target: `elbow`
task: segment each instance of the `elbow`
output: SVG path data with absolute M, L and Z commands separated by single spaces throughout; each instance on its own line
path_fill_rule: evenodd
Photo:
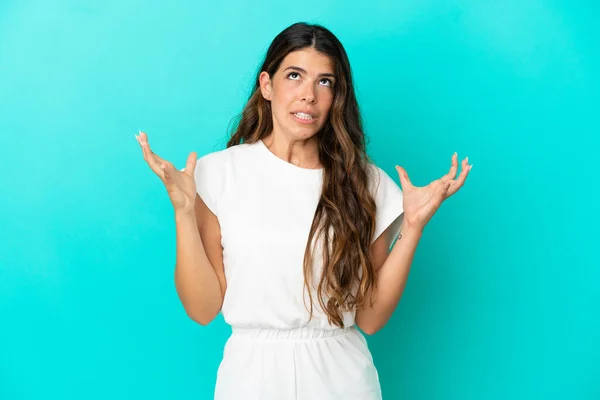
M 379 328 L 366 328 L 368 329 L 364 329 L 363 331 L 366 335 L 371 336 L 378 332 L 381 329 Z
M 186 313 L 189 318 L 195 322 L 203 326 L 207 326 L 209 324 L 215 319 L 216 315 L 209 315 L 203 314 L 193 313 L 187 310 L 186 309 Z
M 198 319 L 192 318 L 192 320 L 202 326 L 206 326 L 209 325 L 210 322 L 212 322 L 212 320 L 204 319 Z
M 178 285 L 176 280 L 176 289 L 182 306 L 187 316 L 192 320 L 200 325 L 205 326 L 211 323 L 216 318 L 220 311 L 222 306 L 222 300 L 205 296 L 189 295 L 191 289 L 183 290 L 184 286 Z
M 378 332 L 382 327 L 382 326 L 375 325 L 371 325 L 363 324 L 359 325 L 357 324 L 363 333 L 369 336 L 371 336 Z
M 203 326 L 210 324 L 217 316 L 219 311 L 215 311 L 217 312 L 207 310 L 206 308 L 200 307 L 185 306 L 184 303 L 184 309 L 188 317 L 195 322 Z

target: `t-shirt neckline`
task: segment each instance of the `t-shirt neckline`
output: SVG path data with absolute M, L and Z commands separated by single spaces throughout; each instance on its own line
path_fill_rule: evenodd
M 322 173 L 324 168 L 306 168 L 297 166 L 284 160 L 273 153 L 265 144 L 262 139 L 258 139 L 258 144 L 263 150 L 267 152 L 270 157 L 281 164 L 284 164 L 289 169 L 298 171 L 304 173 L 317 175 Z

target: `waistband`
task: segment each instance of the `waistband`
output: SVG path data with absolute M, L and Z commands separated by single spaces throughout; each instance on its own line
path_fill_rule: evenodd
M 286 329 L 266 328 L 250 328 L 232 327 L 232 338 L 255 340 L 308 340 L 328 338 L 334 337 L 346 334 L 357 329 L 354 325 L 346 328 L 340 328 L 324 329 L 304 327 Z

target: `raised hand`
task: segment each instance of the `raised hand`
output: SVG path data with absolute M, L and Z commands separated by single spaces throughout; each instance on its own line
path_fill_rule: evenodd
M 196 194 L 196 186 L 194 176 L 197 158 L 196 152 L 192 152 L 188 157 L 184 170 L 180 171 L 173 166 L 173 164 L 161 158 L 151 150 L 146 133 L 140 131 L 140 134 L 135 136 L 142 149 L 144 159 L 155 174 L 159 176 L 166 188 L 173 206 L 176 212 L 180 213 L 194 212 L 194 206 Z
M 413 186 L 405 170 L 401 166 L 396 166 L 403 192 L 403 199 L 404 217 L 405 223 L 415 228 L 422 230 L 439 208 L 442 202 L 458 191 L 463 185 L 471 169 L 472 165 L 468 165 L 468 157 L 462 161 L 462 169 L 460 175 L 456 177 L 458 166 L 458 157 L 455 152 L 452 158 L 452 163 L 449 172 L 438 179 L 423 187 L 417 187 Z

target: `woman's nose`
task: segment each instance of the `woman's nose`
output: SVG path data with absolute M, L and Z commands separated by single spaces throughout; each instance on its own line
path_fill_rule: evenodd
M 302 95 L 302 100 L 312 103 L 316 102 L 316 95 L 314 87 L 310 84 L 307 84 L 304 91 Z

